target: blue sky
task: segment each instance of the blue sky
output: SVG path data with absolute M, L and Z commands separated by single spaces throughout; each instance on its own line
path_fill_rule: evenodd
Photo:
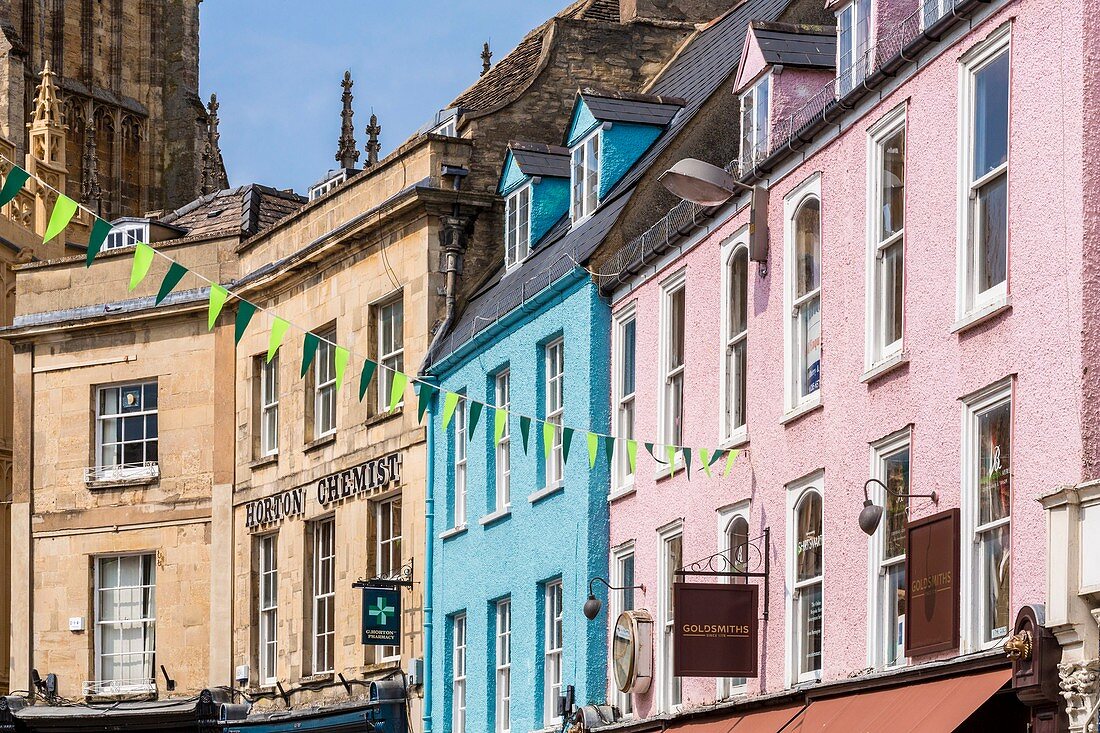
M 384 3 L 377 0 L 208 0 L 201 4 L 200 82 L 204 99 L 216 91 L 221 105 L 221 145 L 232 185 L 256 182 L 281 188 L 292 187 L 301 193 L 337 163 L 334 159 L 340 130 L 340 84 L 345 68 L 353 72 L 356 139 L 364 162 L 365 129 L 372 109 L 380 117 L 382 156 L 391 151 L 476 79 L 481 69 L 480 54 L 483 42 L 490 39 L 496 63 L 531 29 L 568 4 L 568 0 L 424 0 Z

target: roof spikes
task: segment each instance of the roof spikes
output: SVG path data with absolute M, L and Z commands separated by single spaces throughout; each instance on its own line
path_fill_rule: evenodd
M 353 96 L 351 92 L 354 83 L 351 77 L 350 71 L 345 71 L 342 83 L 342 90 L 341 133 L 338 143 L 338 148 L 335 158 L 340 164 L 341 169 L 354 169 L 360 155 L 357 149 L 354 133 L 352 100 Z
M 211 94 L 210 101 L 207 110 L 207 137 L 202 154 L 201 189 L 201 194 L 204 195 L 228 188 L 229 184 L 219 143 L 220 139 L 218 110 L 220 105 L 215 94 Z
M 482 69 L 481 74 L 482 76 L 490 70 L 492 54 L 488 40 L 483 44 L 483 49 L 481 54 L 482 64 Z
M 48 59 L 39 75 L 41 80 L 37 89 L 34 107 L 29 127 L 34 126 L 38 128 L 46 127 L 63 128 L 63 119 L 60 107 L 60 101 L 55 81 L 56 75 L 51 69 Z
M 375 166 L 379 161 L 380 143 L 378 137 L 382 129 L 378 122 L 377 116 L 372 111 L 369 124 L 365 131 L 368 135 L 368 140 L 366 145 L 367 159 L 367 167 Z

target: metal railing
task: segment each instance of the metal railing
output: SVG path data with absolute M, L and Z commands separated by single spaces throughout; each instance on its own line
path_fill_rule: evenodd
M 120 481 L 139 479 L 150 479 L 159 477 L 159 462 L 142 462 L 104 466 L 89 466 L 84 469 L 84 483 Z
M 109 680 L 90 680 L 82 682 L 82 695 L 86 697 L 143 696 L 157 693 L 157 687 L 155 678 L 141 678 L 137 679 Z

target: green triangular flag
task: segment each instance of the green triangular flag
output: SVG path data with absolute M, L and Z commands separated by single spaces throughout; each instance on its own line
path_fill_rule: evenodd
M 305 377 L 316 355 L 320 341 L 319 337 L 311 332 L 306 332 L 304 337 L 302 358 L 300 376 Z
M 77 202 L 63 194 L 59 194 L 51 215 L 43 240 L 44 243 L 48 242 L 62 232 L 69 223 L 77 211 L 78 206 Z
M 15 198 L 15 197 L 30 177 L 28 172 L 18 166 L 13 165 L 6 178 L 2 189 L 0 189 L 0 206 L 5 205 Z
M 692 480 L 691 479 L 691 463 L 692 451 L 690 448 L 684 447 L 682 450 L 684 458 L 684 462 L 686 470 L 686 476 L 688 481 Z
M 432 399 L 439 391 L 437 387 L 426 383 L 418 383 L 419 388 L 418 395 L 418 421 L 423 421 L 424 415 Z
M 459 400 L 461 396 L 457 393 L 451 392 L 446 392 L 444 400 L 444 407 L 442 415 L 442 426 L 445 431 L 450 423 L 453 416 Z
M 339 392 L 342 385 L 345 370 L 350 358 L 350 352 L 345 348 L 336 345 L 334 352 L 335 382 L 336 391 Z
M 530 429 L 531 425 L 531 418 L 522 415 L 519 420 L 521 433 L 523 450 L 525 455 L 527 454 L 528 450 Z
M 89 238 L 86 255 L 86 267 L 90 267 L 94 259 L 99 252 L 107 236 L 112 228 L 110 223 L 97 217 L 95 218 Z
M 494 445 L 499 445 L 507 426 L 508 412 L 502 408 L 495 408 L 494 421 Z
M 235 345 L 239 343 L 256 311 L 256 306 L 249 302 L 242 299 L 239 302 L 235 318 L 235 328 L 234 333 Z
M 574 433 L 574 428 L 563 428 L 562 433 L 562 448 L 563 464 L 567 464 L 570 443 Z
M 630 473 L 636 473 L 637 440 L 627 440 L 626 443 Z
M 708 449 L 704 448 L 699 449 L 700 460 L 704 471 L 709 478 L 711 475 L 710 469 L 709 454 Z
M 150 268 L 155 254 L 153 249 L 146 244 L 138 243 L 135 248 L 133 257 L 131 275 L 128 287 L 128 291 L 133 291 L 145 278 Z
M 555 423 L 543 422 L 543 429 L 544 457 L 548 461 L 551 454 L 554 440 L 555 427 Z
M 605 460 L 609 468 L 611 465 L 613 460 L 615 440 L 613 436 L 603 436 L 605 455 Z
M 408 379 L 406 374 L 400 371 L 395 370 L 393 374 L 393 379 L 391 385 L 390 401 L 388 411 L 392 412 L 402 400 L 404 391 L 407 384 Z
M 478 401 L 468 400 L 468 435 L 473 436 L 476 430 L 484 405 Z
M 740 452 L 739 450 L 730 450 L 729 453 L 725 469 L 722 477 L 726 477 L 730 472 L 734 463 L 736 460 Z
M 590 470 L 594 468 L 598 451 L 599 443 L 599 435 L 589 432 L 586 435 L 589 460 L 589 466 Z
M 266 360 L 269 362 L 273 359 L 281 344 L 289 326 L 289 323 L 281 318 L 275 317 L 272 324 L 269 340 L 269 346 Z
M 359 400 L 361 403 L 365 396 L 372 378 L 377 368 L 377 363 L 370 360 L 366 360 L 360 376 L 359 391 Z
M 673 476 L 675 472 L 675 462 L 677 447 L 673 445 L 665 445 L 666 453 L 666 457 L 669 468 L 669 475 Z
M 657 456 L 654 451 L 654 443 L 648 442 L 644 442 L 643 444 L 646 449 L 654 460 L 663 463 Z
M 228 297 L 228 291 L 220 285 L 215 284 L 210 287 L 208 313 L 208 330 L 212 330 L 221 311 Z
M 155 300 L 155 304 L 158 305 L 171 293 L 181 280 L 188 272 L 187 268 L 177 262 L 173 262 L 162 281 L 160 288 Z

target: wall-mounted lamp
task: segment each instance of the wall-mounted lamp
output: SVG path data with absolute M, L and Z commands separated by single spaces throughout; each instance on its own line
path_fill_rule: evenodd
M 597 582 L 601 582 L 610 590 L 638 589 L 645 593 L 645 587 L 643 584 L 619 587 L 610 585 L 608 581 L 598 576 L 592 578 L 589 582 L 589 592 L 588 597 L 583 607 L 583 612 L 586 618 L 593 621 L 598 615 L 602 607 L 601 601 L 595 597 L 593 590 L 593 584 Z
M 887 494 L 900 498 L 929 498 L 938 505 L 938 494 L 934 491 L 929 494 L 898 493 L 890 489 L 883 481 L 873 478 L 866 481 L 863 488 L 865 496 L 864 504 L 858 519 L 861 529 L 869 536 L 874 535 L 880 522 L 884 509 L 880 506 L 875 505 L 869 496 L 867 487 L 872 483 L 879 484 Z

